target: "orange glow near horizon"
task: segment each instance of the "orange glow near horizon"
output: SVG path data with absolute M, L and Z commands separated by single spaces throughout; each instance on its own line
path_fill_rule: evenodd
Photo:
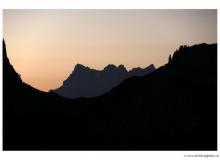
M 52 89 L 58 88 L 73 70 L 75 65 L 79 63 L 89 67 L 101 70 L 108 64 L 123 65 L 129 70 L 135 67 L 146 67 L 152 63 L 157 67 L 167 63 L 169 54 L 171 54 L 181 45 L 191 45 L 199 43 L 217 43 L 217 10 L 3 10 L 3 34 L 6 44 L 9 59 L 16 71 L 20 74 L 23 81 L 38 89 L 45 91 Z

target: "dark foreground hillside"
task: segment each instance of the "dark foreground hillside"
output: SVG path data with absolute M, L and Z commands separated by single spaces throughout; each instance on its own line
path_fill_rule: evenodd
M 169 60 L 168 64 L 161 67 L 149 75 L 141 77 L 134 77 L 126 80 L 106 94 L 96 98 L 83 98 L 72 100 L 65 99 L 53 93 L 47 93 L 39 91 L 24 83 L 23 82 L 10 64 L 6 54 L 6 48 L 3 41 L 3 149 L 6 150 L 217 150 L 217 44 L 201 44 L 190 47 L 180 47 Z

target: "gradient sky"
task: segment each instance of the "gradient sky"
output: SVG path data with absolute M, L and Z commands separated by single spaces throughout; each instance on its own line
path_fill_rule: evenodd
M 114 65 L 124 64 L 127 69 L 135 67 L 145 67 L 152 63 L 157 67 L 167 63 L 169 54 L 172 54 L 181 44 L 190 45 L 198 43 L 217 43 L 217 10 L 3 10 L 3 35 L 5 40 L 10 61 L 16 70 L 21 76 L 22 80 L 36 88 L 45 91 L 59 87 L 72 71 L 77 63 L 97 69 L 102 69 L 108 64 L 116 64 Z

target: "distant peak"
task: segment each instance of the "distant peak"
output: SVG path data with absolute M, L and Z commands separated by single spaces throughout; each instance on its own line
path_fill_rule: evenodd
M 122 64 L 118 66 L 118 68 L 120 71 L 124 71 L 127 72 L 127 70 L 124 66 L 124 64 L 123 66 Z
M 75 71 L 87 70 L 90 69 L 90 68 L 81 64 L 76 64 L 74 70 Z
M 156 69 L 154 65 L 155 64 L 151 64 L 147 67 L 145 68 L 149 68 Z
M 116 66 L 112 64 L 108 64 L 104 69 L 105 70 L 116 70 L 118 68 Z
M 81 64 L 76 64 L 75 67 L 84 68 L 85 66 Z
M 145 68 L 138 67 L 134 68 L 133 68 L 128 72 L 137 72 L 145 70 L 146 71 L 153 71 L 157 69 L 155 68 L 154 64 L 151 64 Z
M 142 69 L 143 68 L 137 67 L 135 68 L 133 68 L 129 71 L 138 71 Z

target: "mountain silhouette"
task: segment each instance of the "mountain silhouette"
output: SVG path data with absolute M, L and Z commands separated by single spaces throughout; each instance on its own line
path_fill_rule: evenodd
M 3 75 L 7 75 L 3 77 L 5 82 L 8 81 L 12 81 L 8 83 L 11 83 L 13 85 L 17 85 L 21 84 L 22 81 L 19 75 L 20 74 L 17 74 L 13 67 L 10 63 L 8 58 L 6 54 L 6 48 L 4 40 L 3 41 L 3 66 L 4 70 L 3 71 Z
M 86 98 L 99 96 L 109 91 L 114 87 L 118 85 L 124 80 L 133 76 L 141 76 L 149 74 L 156 70 L 153 64 L 149 66 L 144 69 L 140 68 L 134 68 L 130 71 L 126 71 L 128 70 L 122 65 L 120 65 L 117 67 L 112 64 L 107 65 L 103 70 L 99 70 L 91 69 L 80 64 L 77 64 L 74 69 L 74 70 L 66 80 L 64 81 L 62 86 L 56 89 L 51 91 L 56 93 L 66 98 L 75 98 L 86 97 Z
M 127 79 L 107 93 L 97 97 L 93 98 L 66 99 L 52 92 L 47 93 L 38 90 L 24 83 L 11 65 L 7 57 L 5 45 L 3 41 L 3 149 L 6 150 L 217 150 L 217 44 L 202 44 L 191 46 L 181 46 L 169 59 L 168 63 L 146 76 L 132 77 Z M 82 65 L 77 65 L 78 69 L 84 68 Z M 123 66 L 119 67 L 124 70 Z

